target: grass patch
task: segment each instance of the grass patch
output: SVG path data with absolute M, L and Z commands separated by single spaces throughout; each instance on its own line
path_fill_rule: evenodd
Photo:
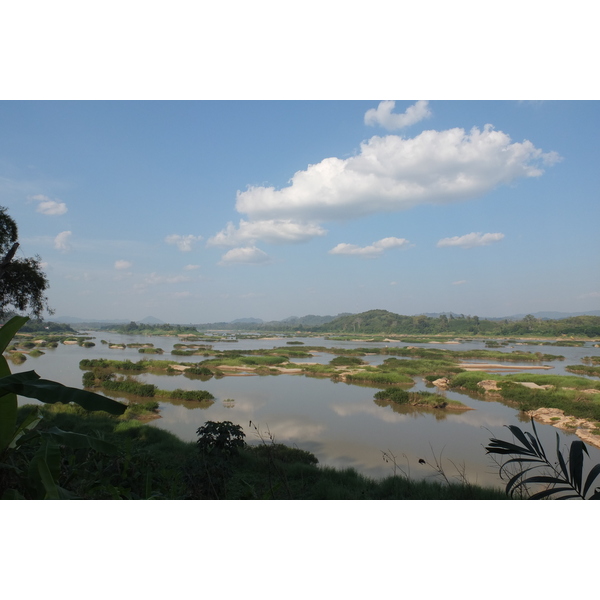
M 572 373 L 585 375 L 595 377 L 600 377 L 600 366 L 578 365 L 570 365 L 565 367 L 565 370 Z

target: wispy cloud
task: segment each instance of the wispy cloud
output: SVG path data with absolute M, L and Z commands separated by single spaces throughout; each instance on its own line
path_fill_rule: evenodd
M 185 252 L 190 252 L 192 249 L 194 244 L 202 239 L 202 236 L 186 235 L 182 235 L 174 234 L 166 237 L 165 240 L 166 243 L 176 245 L 180 251 Z
M 460 280 L 452 282 L 452 285 L 462 285 L 467 283 L 467 280 Z
M 234 248 L 223 255 L 219 264 L 222 266 L 237 264 L 267 264 L 272 262 L 268 254 L 254 246 L 246 247 Z
M 373 126 L 380 125 L 388 130 L 395 130 L 405 128 L 431 116 L 431 112 L 428 106 L 428 101 L 420 100 L 408 108 L 404 113 L 400 114 L 391 112 L 395 109 L 395 101 L 382 101 L 376 109 L 370 109 L 365 113 L 364 120 L 365 124 Z
M 188 271 L 200 269 L 201 267 L 201 265 L 193 264 L 189 264 L 184 267 L 184 270 Z
M 578 297 L 579 299 L 596 298 L 600 298 L 600 291 L 594 291 L 596 292 L 591 292 L 581 295 Z
M 187 282 L 191 280 L 191 278 L 186 276 L 181 275 L 171 276 L 162 276 L 154 272 L 145 278 L 144 283 L 153 285 L 160 284 L 174 284 L 178 283 Z
M 63 231 L 57 235 L 54 239 L 54 247 L 59 250 L 63 252 L 68 252 L 71 248 L 69 241 L 72 234 L 72 231 Z
M 125 260 L 116 260 L 114 264 L 114 268 L 117 270 L 126 270 L 132 267 L 133 263 L 130 262 Z
M 501 241 L 505 237 L 503 233 L 485 233 L 485 234 L 473 232 L 462 236 L 456 236 L 442 239 L 437 242 L 437 247 L 459 247 L 467 249 L 475 247 L 484 246 Z
M 67 208 L 66 203 L 55 200 L 53 200 L 44 195 L 36 195 L 27 197 L 30 200 L 36 201 L 39 203 L 36 209 L 37 212 L 47 215 L 61 215 L 67 212 Z
M 339 244 L 329 251 L 330 254 L 360 256 L 366 258 L 375 258 L 383 254 L 384 251 L 393 248 L 404 247 L 410 245 L 409 241 L 403 238 L 389 237 L 375 242 L 369 246 L 361 247 L 353 244 L 343 243 Z

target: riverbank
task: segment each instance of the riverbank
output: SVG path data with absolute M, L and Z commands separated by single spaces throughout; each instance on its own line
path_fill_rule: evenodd
M 234 500 L 247 499 L 270 500 L 505 500 L 507 495 L 499 488 L 485 487 L 462 481 L 446 481 L 438 474 L 439 480 L 417 481 L 395 474 L 399 465 L 390 465 L 390 476 L 377 480 L 364 476 L 352 468 L 337 469 L 318 465 L 316 457 L 308 451 L 276 443 L 268 438 L 255 445 L 245 445 L 231 454 L 223 454 L 216 450 L 202 454 L 196 443 L 186 442 L 167 432 L 133 421 L 124 422 L 103 413 L 91 413 L 70 405 L 44 405 L 41 410 L 44 417 L 39 426 L 41 430 L 57 427 L 63 430 L 96 437 L 116 446 L 118 452 L 109 455 L 87 448 L 79 448 L 64 462 L 56 483 L 77 499 Z M 0 479 L 0 496 L 8 489 L 16 489 L 27 499 L 35 499 L 24 483 L 12 471 Z M 26 474 L 27 458 L 21 454 L 21 471 Z M 32 407 L 21 407 L 20 418 Z M 435 476 L 436 472 L 433 466 L 430 475 Z

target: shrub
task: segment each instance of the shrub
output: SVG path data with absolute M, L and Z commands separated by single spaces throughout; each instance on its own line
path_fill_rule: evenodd
M 191 401 L 201 401 L 214 400 L 214 396 L 210 392 L 202 390 L 196 390 L 188 391 L 181 389 L 176 389 L 169 393 L 169 398 L 176 399 L 186 400 Z
M 400 404 L 405 404 L 409 402 L 410 394 L 406 391 L 401 389 L 395 388 L 389 388 L 377 392 L 374 396 L 374 398 L 380 400 L 391 401 Z
M 214 374 L 211 370 L 206 367 L 192 367 L 185 370 L 184 375 L 196 375 L 206 377 L 210 377 Z
M 329 364 L 333 366 L 356 366 L 365 364 L 364 361 L 357 357 L 347 356 L 338 356 L 331 360 Z
M 262 444 L 250 448 L 252 452 L 262 458 L 278 460 L 285 463 L 299 463 L 313 465 L 318 464 L 318 460 L 315 455 L 310 452 L 298 448 L 294 448 L 277 443 L 271 444 Z
M 142 397 L 154 397 L 156 389 L 156 386 L 152 384 L 143 384 L 131 379 L 127 379 L 125 380 L 120 380 L 114 381 L 110 380 L 102 382 L 103 387 L 108 390 L 119 391 Z
M 235 425 L 229 421 L 218 422 L 208 421 L 197 430 L 198 439 L 196 443 L 199 450 L 203 453 L 207 453 L 215 451 L 222 455 L 229 456 L 237 453 L 239 449 L 243 448 L 247 445 L 244 440 L 245 435 L 240 425 Z

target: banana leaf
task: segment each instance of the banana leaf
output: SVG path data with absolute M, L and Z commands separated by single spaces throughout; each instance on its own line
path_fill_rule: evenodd
M 56 382 L 40 378 L 33 370 L 4 377 L 0 379 L 0 405 L 4 396 L 11 393 L 39 400 L 45 403 L 68 403 L 73 402 L 90 411 L 104 411 L 116 415 L 122 415 L 128 407 L 111 399 L 88 391 L 68 387 Z

